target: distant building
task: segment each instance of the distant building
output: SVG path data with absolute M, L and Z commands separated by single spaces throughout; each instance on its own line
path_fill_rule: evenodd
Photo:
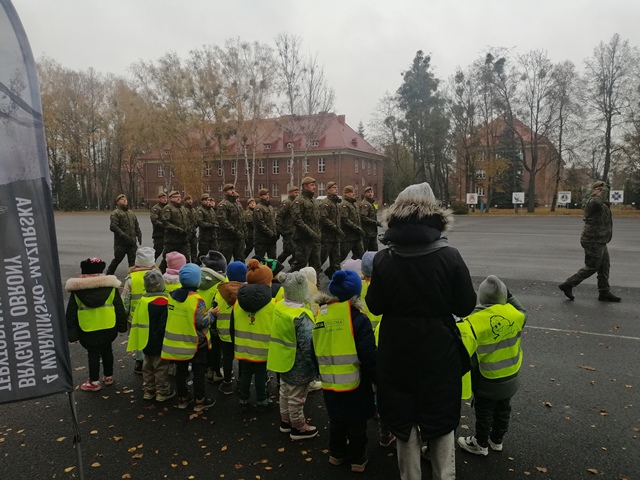
M 313 176 L 317 182 L 316 195 L 326 195 L 326 184 L 330 181 L 337 181 L 341 195 L 343 186 L 353 185 L 359 198 L 368 186 L 373 187 L 377 198 L 382 198 L 383 176 L 383 156 L 353 129 L 346 123 L 344 115 L 322 114 L 302 117 L 284 117 L 262 120 L 255 124 L 247 125 L 245 133 L 232 135 L 220 146 L 212 133 L 204 140 L 198 139 L 193 148 L 179 152 L 168 149 L 149 153 L 140 158 L 143 174 L 142 195 L 147 203 L 154 203 L 159 192 L 176 189 L 195 196 L 205 192 L 219 200 L 222 196 L 222 188 L 225 183 L 234 183 L 242 201 L 257 194 L 260 188 L 268 188 L 274 204 L 286 197 L 291 184 L 299 186 L 304 176 Z

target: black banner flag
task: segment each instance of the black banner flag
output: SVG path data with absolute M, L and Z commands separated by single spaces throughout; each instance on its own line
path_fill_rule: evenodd
M 66 330 L 49 173 L 39 88 L 34 59 L 25 32 L 10 0 L 0 0 L 0 404 L 71 391 L 73 387 Z

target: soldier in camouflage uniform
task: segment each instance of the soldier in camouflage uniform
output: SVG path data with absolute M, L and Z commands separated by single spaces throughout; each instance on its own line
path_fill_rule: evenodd
M 377 239 L 379 223 L 377 219 L 377 209 L 375 204 L 373 188 L 369 186 L 365 189 L 364 198 L 359 205 L 359 211 L 361 226 L 365 233 L 363 240 L 363 247 L 364 251 L 378 251 L 378 243 Z
M 607 246 L 612 237 L 612 217 L 608 199 L 609 193 L 609 187 L 602 181 L 596 181 L 592 186 L 591 195 L 584 207 L 584 225 L 581 237 L 581 245 L 585 252 L 585 266 L 558 286 L 570 300 L 574 299 L 572 289 L 597 272 L 597 282 L 599 293 L 598 300 L 608 302 L 620 302 L 621 298 L 613 294 L 610 290 L 609 279 L 610 261 Z
M 162 211 L 168 201 L 167 193 L 163 192 L 158 195 L 158 201 L 150 210 L 150 218 L 153 230 L 152 233 L 153 246 L 155 253 L 155 260 L 161 255 L 164 248 L 164 224 L 162 218 Z
M 201 204 L 196 210 L 196 221 L 198 228 L 198 259 L 203 256 L 206 256 L 210 250 L 218 251 L 218 243 L 217 232 L 218 228 L 217 217 L 215 209 L 215 200 L 208 194 L 205 193 L 201 195 Z
M 283 250 L 277 258 L 278 262 L 284 264 L 288 257 L 293 254 L 294 250 L 293 240 L 294 228 L 291 216 L 291 205 L 299 194 L 299 189 L 296 185 L 289 188 L 289 197 L 283 201 L 276 215 L 276 222 L 278 233 L 283 237 Z
M 116 269 L 126 255 L 128 260 L 128 267 L 134 266 L 137 247 L 136 240 L 141 244 L 142 242 L 142 234 L 136 217 L 134 213 L 129 210 L 127 197 L 123 194 L 119 194 L 116 199 L 116 208 L 112 213 L 110 219 L 110 229 L 114 234 L 114 257 L 107 270 L 107 275 L 113 275 Z
M 270 202 L 270 195 L 268 189 L 259 189 L 259 201 L 253 212 L 255 255 L 261 257 L 266 257 L 274 260 L 276 256 L 276 245 L 278 237 L 274 210 Z
M 355 190 L 353 186 L 346 186 L 343 191 L 343 202 L 340 208 L 341 214 L 341 227 L 345 234 L 345 239 L 341 244 L 341 262 L 348 256 L 349 252 L 352 252 L 352 259 L 358 259 L 362 258 L 363 250 L 362 240 L 364 236 L 364 232 L 360 224 L 360 216 L 357 208 L 355 204 L 356 200 Z
M 243 215 L 245 211 L 237 200 L 234 184 L 225 184 L 223 187 L 224 199 L 216 206 L 217 218 L 219 227 L 218 234 L 220 251 L 225 257 L 227 264 L 231 263 L 231 258 L 243 262 L 246 258 L 244 253 L 245 247 L 246 226 Z
M 187 257 L 187 261 L 189 262 L 198 264 L 199 263 L 197 255 L 197 228 L 196 209 L 193 205 L 193 200 L 191 195 L 186 195 L 184 198 L 183 206 L 186 210 L 188 214 L 189 222 L 189 228 L 187 229 L 190 248 L 191 258 Z
M 244 255 L 246 259 L 254 249 L 254 220 L 253 213 L 256 206 L 256 202 L 253 198 L 249 198 L 247 202 L 247 207 L 244 213 L 244 221 L 246 226 L 245 241 L 245 246 Z
M 335 182 L 331 181 L 327 183 L 327 197 L 319 204 L 321 232 L 321 265 L 329 258 L 329 263 L 328 267 L 324 272 L 327 277 L 332 278 L 334 272 L 340 269 L 341 254 L 340 249 L 340 242 L 346 237 L 340 226 L 340 212 L 339 205 L 342 201 L 338 195 L 338 186 Z
M 293 262 L 290 271 L 298 271 L 308 265 L 314 268 L 318 274 L 321 270 L 320 256 L 321 252 L 321 243 L 319 216 L 319 209 L 314 196 L 316 185 L 315 180 L 311 177 L 305 177 L 302 181 L 302 193 L 293 202 L 291 206 L 291 214 L 294 227 L 294 247 Z
M 180 192 L 174 190 L 169 193 L 169 202 L 163 210 L 162 216 L 165 227 L 165 236 L 164 245 L 165 257 L 162 262 L 161 267 L 162 272 L 166 270 L 166 254 L 173 251 L 176 251 L 184 255 L 186 259 L 190 259 L 190 247 L 188 235 L 188 230 L 190 226 L 189 214 L 181 202 L 182 198 Z

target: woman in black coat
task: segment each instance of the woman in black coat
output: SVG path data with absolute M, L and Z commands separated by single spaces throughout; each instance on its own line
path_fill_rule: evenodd
M 376 253 L 366 302 L 372 314 L 383 315 L 380 325 L 377 364 L 378 406 L 381 419 L 398 439 L 398 461 L 402 480 L 421 479 L 420 450 L 422 441 L 430 441 L 433 479 L 455 479 L 454 432 L 460 420 L 461 390 L 461 377 L 469 366 L 469 359 L 455 327 L 453 315 L 462 317 L 471 313 L 475 305 L 476 297 L 468 269 L 458 251 L 449 246 L 445 233 L 453 222 L 452 213 L 438 206 L 430 186 L 425 183 L 406 187 L 386 213 L 385 220 L 388 225 L 383 241 L 389 248 Z

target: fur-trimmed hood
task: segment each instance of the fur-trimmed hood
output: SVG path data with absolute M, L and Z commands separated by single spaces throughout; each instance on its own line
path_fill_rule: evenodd
M 115 275 L 98 275 L 97 276 L 75 277 L 68 279 L 65 285 L 65 289 L 70 292 L 106 287 L 119 288 L 122 284 Z
M 324 292 L 320 292 L 313 297 L 313 302 L 320 306 L 335 302 L 341 302 L 338 298 L 328 293 Z M 365 305 L 359 297 L 353 297 L 350 299 L 351 305 L 361 311 L 365 311 Z
M 395 225 L 412 223 L 421 224 L 426 224 L 444 233 L 449 232 L 454 221 L 454 216 L 452 211 L 434 204 L 424 202 L 416 203 L 409 203 L 401 201 L 396 201 L 384 213 L 383 222 L 390 228 Z

